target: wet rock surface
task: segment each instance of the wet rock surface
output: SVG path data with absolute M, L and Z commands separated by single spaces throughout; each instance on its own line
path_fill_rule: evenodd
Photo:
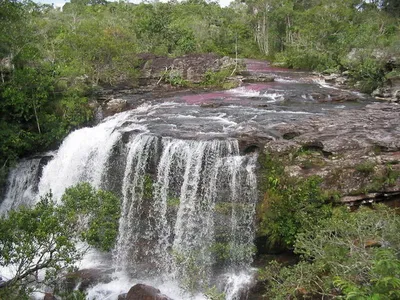
M 320 175 L 325 179 L 325 189 L 338 189 L 343 196 L 360 195 L 371 192 L 378 193 L 396 191 L 400 185 L 396 176 L 400 151 L 399 106 L 395 104 L 375 103 L 367 96 L 340 87 L 346 87 L 348 81 L 346 73 L 322 75 L 274 67 L 266 62 L 254 60 L 243 60 L 248 69 L 240 71 L 238 78 L 242 86 L 233 90 L 218 92 L 209 92 L 188 90 L 160 92 L 158 103 L 168 102 L 183 103 L 179 106 L 169 105 L 155 109 L 151 113 L 154 118 L 150 121 L 144 118 L 144 124 L 159 135 L 191 139 L 235 138 L 239 140 L 241 154 L 259 151 L 265 147 L 270 151 L 285 153 L 297 153 L 294 160 L 287 168 L 290 174 L 294 176 Z M 156 81 L 165 69 L 179 71 L 180 76 L 191 79 L 190 70 L 199 73 L 217 69 L 233 61 L 210 54 L 205 56 L 192 56 L 175 59 L 155 57 L 143 57 L 144 77 Z M 113 108 L 109 111 L 118 111 L 136 107 L 146 102 L 153 103 L 157 92 L 149 92 L 143 88 L 141 94 L 124 94 L 114 95 L 114 100 L 108 102 Z M 356 170 L 363 169 L 363 164 L 373 166 L 369 172 Z
M 65 275 L 65 279 L 62 284 L 64 289 L 68 291 L 72 291 L 77 289 L 81 291 L 85 291 L 90 287 L 100 282 L 107 282 L 111 281 L 109 271 L 98 269 L 93 269 L 82 269 L 75 272 L 72 272 Z

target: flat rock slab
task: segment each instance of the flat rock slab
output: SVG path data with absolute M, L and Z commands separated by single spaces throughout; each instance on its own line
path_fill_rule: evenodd
M 273 140 L 266 142 L 265 151 L 272 153 L 283 154 L 287 161 L 286 169 L 290 176 L 303 177 L 317 175 L 323 178 L 323 189 L 341 192 L 342 202 L 362 202 L 363 199 L 380 201 L 386 194 L 393 198 L 400 189 L 400 104 L 375 103 L 360 109 L 334 112 L 324 116 L 318 116 L 289 123 L 275 125 L 274 130 L 281 136 Z

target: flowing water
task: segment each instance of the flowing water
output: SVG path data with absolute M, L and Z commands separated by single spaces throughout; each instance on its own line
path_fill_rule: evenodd
M 152 101 L 135 109 L 112 116 L 95 126 L 74 131 L 65 140 L 49 162 L 39 158 L 21 161 L 10 174 L 7 192 L 0 207 L 1 214 L 22 204 L 32 205 L 39 196 L 51 191 L 59 200 L 65 189 L 80 182 L 88 182 L 97 187 L 113 191 L 120 197 L 122 214 L 119 223 L 119 235 L 112 255 L 105 255 L 92 251 L 80 264 L 81 268 L 107 268 L 110 277 L 108 281 L 91 287 L 88 292 L 89 299 L 117 299 L 118 295 L 128 291 L 133 284 L 143 282 L 160 288 L 161 292 L 175 299 L 205 299 L 204 292 L 211 288 L 224 292 L 226 299 L 241 299 L 241 289 L 252 281 L 252 267 L 255 205 L 258 199 L 256 173 L 258 150 L 264 142 L 280 138 L 273 129 L 274 125 L 327 113 L 331 110 L 346 109 L 365 105 L 361 102 L 337 103 L 315 100 L 317 94 L 328 99 L 338 91 L 317 82 L 306 73 L 272 69 L 264 63 L 248 60 L 248 68 L 253 71 L 274 73 L 277 77 L 275 82 L 249 85 L 226 91 L 184 96 Z

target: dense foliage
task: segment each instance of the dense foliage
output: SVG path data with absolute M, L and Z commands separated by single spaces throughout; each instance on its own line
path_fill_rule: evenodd
M 260 202 L 258 210 L 258 234 L 268 238 L 268 247 L 279 245 L 283 249 L 293 251 L 299 261 L 293 265 L 286 265 L 273 261 L 259 271 L 259 279 L 266 282 L 266 299 L 320 299 L 342 297 L 346 299 L 398 299 L 400 287 L 400 241 L 398 234 L 400 227 L 400 217 L 395 210 L 381 205 L 370 208 L 362 207 L 353 213 L 346 207 L 335 205 L 334 193 L 323 191 L 320 187 L 320 180 L 317 176 L 304 179 L 292 177 L 284 170 L 289 158 L 276 155 L 261 157 L 262 172 L 260 178 L 260 186 L 265 198 Z
M 120 204 L 118 199 L 110 192 L 101 190 L 97 190 L 87 183 L 81 183 L 73 187 L 67 189 L 62 197 L 62 206 L 60 209 L 64 215 L 68 217 L 71 222 L 79 225 L 81 237 L 84 240 L 90 245 L 104 251 L 109 251 L 113 249 L 117 237 L 118 229 L 118 222 L 120 215 Z
M 274 155 L 267 154 L 260 159 L 262 172 L 260 177 L 260 184 L 264 196 L 262 201 L 259 204 L 258 213 L 258 235 L 268 236 L 269 247 L 276 245 L 280 245 L 287 249 L 292 249 L 297 236 L 302 232 L 313 229 L 319 222 L 331 216 L 332 211 L 331 202 L 331 197 L 322 191 L 320 187 L 321 181 L 319 177 L 299 178 L 288 176 L 284 169 L 285 164 L 284 159 Z
M 255 0 L 246 2 L 253 13 L 257 40 L 260 47 L 266 55 L 277 55 L 290 66 L 311 69 L 322 69 L 344 67 L 351 67 L 352 61 L 359 63 L 365 59 L 378 58 L 378 51 L 395 52 L 399 42 L 398 31 L 399 22 L 398 15 L 400 1 L 379 1 L 345 0 L 341 1 L 321 0 L 306 1 L 296 0 Z M 353 50 L 357 50 L 359 55 L 347 55 Z
M 104 251 L 110 251 L 114 246 L 118 230 L 118 221 L 120 214 L 120 204 L 118 199 L 108 191 L 96 190 L 86 183 L 82 183 L 66 190 L 62 198 L 61 203 L 57 205 L 50 194 L 45 196 L 33 207 L 20 207 L 16 210 L 10 211 L 7 216 L 0 217 L 0 266 L 15 269 L 15 273 L 0 290 L 0 295 L 6 296 L 9 300 L 13 294 L 18 299 L 30 293 L 30 283 L 36 283 L 55 284 L 64 270 L 71 270 L 76 262 L 85 252 L 89 248 L 76 245 L 78 241 L 85 241 L 88 245 Z
M 400 227 L 400 218 L 392 209 L 382 206 L 377 206 L 373 209 L 364 207 L 353 213 L 342 207 L 335 209 L 332 217 L 324 220 L 316 226 L 297 235 L 295 243 L 295 252 L 302 258 L 298 264 L 284 267 L 274 261 L 261 272 L 261 277 L 268 282 L 268 299 L 280 299 L 290 297 L 311 297 L 318 298 L 342 296 L 346 299 L 399 299 L 400 295 L 400 261 L 399 257 L 400 241 L 398 234 Z

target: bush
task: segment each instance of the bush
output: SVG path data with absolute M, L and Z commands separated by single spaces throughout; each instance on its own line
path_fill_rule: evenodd
M 399 278 L 400 266 L 399 256 L 400 240 L 398 233 L 400 226 L 400 217 L 391 209 L 382 205 L 377 205 L 372 209 L 364 207 L 353 213 L 345 207 L 336 208 L 333 212 L 332 217 L 325 219 L 316 226 L 303 231 L 296 236 L 295 251 L 301 258 L 300 262 L 295 266 L 284 267 L 274 262 L 261 271 L 260 277 L 268 282 L 268 299 L 281 299 L 301 293 L 303 297 L 335 297 L 343 294 L 346 298 L 365 299 L 374 295 L 373 299 L 398 299 L 400 282 Z
M 261 159 L 262 173 L 260 180 L 260 188 L 264 194 L 264 198 L 258 208 L 259 230 L 258 234 L 268 236 L 270 244 L 284 244 L 288 249 L 292 249 L 297 236 L 300 232 L 312 229 L 321 221 L 327 218 L 331 215 L 331 210 L 330 199 L 324 194 L 320 188 L 321 179 L 315 176 L 305 179 L 289 177 L 284 170 L 284 163 L 277 157 L 268 155 Z
M 384 62 L 370 56 L 366 54 L 360 54 L 355 60 L 348 62 L 344 62 L 345 67 L 349 70 L 349 73 L 354 83 L 358 83 L 361 85 L 357 87 L 362 91 L 366 93 L 370 93 L 383 83 L 385 77 L 384 66 Z
M 204 75 L 203 80 L 201 83 L 202 86 L 211 87 L 224 87 L 224 84 L 227 78 L 227 77 L 231 76 L 232 72 L 234 71 L 234 67 L 232 66 L 233 67 L 226 68 L 216 72 L 211 71 L 207 71 Z

